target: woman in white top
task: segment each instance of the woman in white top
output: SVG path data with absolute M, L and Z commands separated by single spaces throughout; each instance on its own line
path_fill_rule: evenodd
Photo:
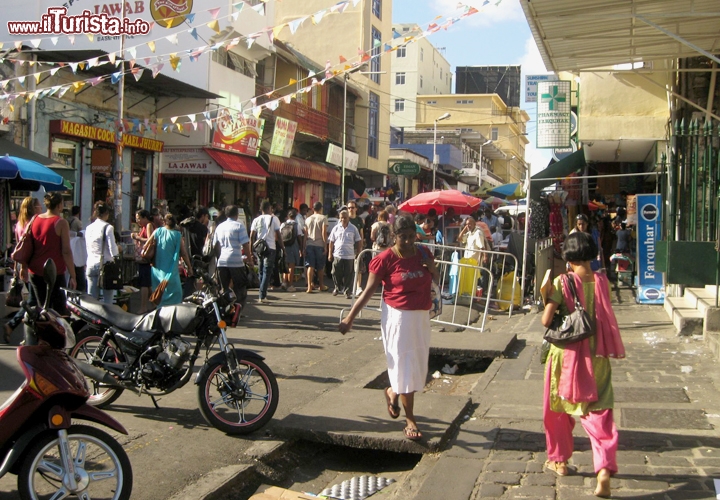
M 85 229 L 85 237 L 87 253 L 87 263 L 88 293 L 97 299 L 100 295 L 100 289 L 99 276 L 102 263 L 113 260 L 120 253 L 116 242 L 112 225 L 107 222 L 110 214 L 110 208 L 105 202 L 99 201 L 95 203 L 93 215 L 96 219 Z M 103 302 L 113 304 L 115 290 L 103 290 Z

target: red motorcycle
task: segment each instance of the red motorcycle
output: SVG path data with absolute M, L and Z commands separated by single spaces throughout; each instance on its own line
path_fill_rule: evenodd
M 23 302 L 26 313 L 25 322 L 33 332 L 38 345 L 22 346 L 17 349 L 17 356 L 26 378 L 25 382 L 0 408 L 0 478 L 9 472 L 17 475 L 19 497 L 24 500 L 56 499 L 69 497 L 120 500 L 129 499 L 132 491 L 132 470 L 127 454 L 112 436 L 96 427 L 75 424 L 73 420 L 85 420 L 104 425 L 122 434 L 128 433 L 119 422 L 102 411 L 86 404 L 90 393 L 84 377 L 72 358 L 64 351 L 76 342 L 70 323 L 49 307 L 49 299 L 58 273 L 53 260 L 47 260 L 44 269 L 44 276 L 47 287 L 46 301 L 43 307 L 29 307 Z

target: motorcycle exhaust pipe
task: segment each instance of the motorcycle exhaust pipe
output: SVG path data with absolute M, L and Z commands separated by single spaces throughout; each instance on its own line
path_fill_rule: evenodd
M 113 387 L 130 390 L 136 393 L 140 393 L 136 388 L 122 384 L 114 378 L 106 371 L 82 361 L 72 358 L 74 362 L 82 373 L 86 376 L 102 384 Z

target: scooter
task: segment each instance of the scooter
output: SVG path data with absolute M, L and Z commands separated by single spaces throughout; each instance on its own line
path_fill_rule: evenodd
M 116 420 L 102 411 L 85 403 L 91 395 L 84 376 L 66 350 L 75 344 L 75 336 L 69 323 L 48 305 L 57 276 L 57 270 L 53 260 L 48 260 L 44 267 L 44 277 L 47 289 L 44 307 L 30 307 L 23 302 L 26 325 L 33 331 L 38 345 L 22 346 L 17 349 L 17 357 L 26 379 L 20 387 L 0 408 L 0 478 L 8 473 L 17 474 L 18 494 L 22 500 L 56 499 L 69 497 L 118 500 L 127 500 L 131 496 L 133 477 L 131 464 L 125 451 L 112 436 L 96 427 L 75 424 L 73 420 L 84 420 L 107 426 L 117 432 L 127 434 L 125 428 Z

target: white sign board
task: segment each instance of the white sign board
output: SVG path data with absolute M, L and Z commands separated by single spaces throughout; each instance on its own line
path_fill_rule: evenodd
M 194 147 L 189 148 L 175 147 L 167 147 L 163 149 L 160 165 L 160 173 L 165 174 L 206 175 L 223 175 L 223 170 L 202 148 Z
M 563 148 L 570 147 L 571 127 L 571 81 L 566 81 L 538 82 L 537 119 L 537 133 L 536 148 Z
M 547 75 L 525 75 L 525 102 L 529 103 L 532 102 L 537 102 L 537 94 L 538 82 L 555 81 L 558 79 L 556 75 L 552 74 Z
M 327 162 L 338 166 L 342 166 L 342 148 L 333 144 L 329 144 L 326 160 Z M 359 160 L 359 155 L 356 153 L 351 151 L 345 150 L 345 169 L 348 170 L 357 171 Z

